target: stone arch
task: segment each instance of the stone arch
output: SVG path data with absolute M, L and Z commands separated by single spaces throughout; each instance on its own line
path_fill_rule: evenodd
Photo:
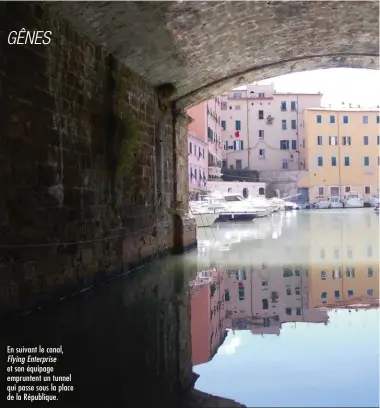
M 182 2 L 117 2 L 108 4 L 106 8 L 99 2 L 88 3 L 78 2 L 52 3 L 51 7 L 55 9 L 96 43 L 101 44 L 118 59 L 132 70 L 154 85 L 170 82 L 177 87 L 177 106 L 186 108 L 239 85 L 289 73 L 322 68 L 345 67 L 378 69 L 379 41 L 379 3 L 375 1 L 352 2 L 338 1 L 315 2 L 309 1 L 287 2 Z

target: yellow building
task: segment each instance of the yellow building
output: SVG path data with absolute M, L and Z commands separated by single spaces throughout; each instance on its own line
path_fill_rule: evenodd
M 304 121 L 305 139 L 301 148 L 304 149 L 306 171 L 300 177 L 299 187 L 308 189 L 309 202 L 330 196 L 338 196 L 342 198 L 347 191 L 355 191 L 362 195 L 365 201 L 373 195 L 379 195 L 379 172 L 380 158 L 379 154 L 380 140 L 380 115 L 378 109 L 340 109 L 312 108 L 304 110 Z
M 359 213 L 357 217 L 344 217 L 337 219 L 333 229 L 330 224 L 329 234 L 326 235 L 327 225 L 332 220 L 322 220 L 318 217 L 310 219 L 310 229 L 312 238 L 310 254 L 309 277 L 309 308 L 326 307 L 345 307 L 359 304 L 379 306 L 379 236 L 378 219 L 370 212 L 364 215 Z

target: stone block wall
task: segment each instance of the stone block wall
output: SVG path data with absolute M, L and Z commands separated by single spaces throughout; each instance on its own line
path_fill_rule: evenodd
M 2 38 L 0 53 L 1 68 L 0 77 L 0 163 L 0 313 L 20 308 L 27 309 L 92 285 L 169 251 L 177 242 L 184 247 L 195 243 L 194 225 L 186 228 L 191 231 L 185 240 L 178 233 L 187 227 L 174 229 L 173 216 L 168 209 L 187 186 L 187 178 L 173 186 L 178 177 L 173 157 L 182 164 L 187 151 L 174 150 L 173 124 L 177 128 L 171 116 L 164 116 L 158 111 L 155 91 L 142 78 L 128 70 L 104 50 L 71 28 L 69 24 L 49 13 L 45 5 L 30 3 L 5 3 L 1 9 L 1 22 L 5 33 L 24 28 L 28 31 L 40 30 L 52 32 L 52 42 L 47 45 L 10 45 Z M 132 163 L 129 170 L 115 177 L 115 139 L 126 133 L 126 143 L 132 143 L 129 127 L 124 124 L 131 119 L 137 127 L 138 140 L 136 152 L 128 160 Z

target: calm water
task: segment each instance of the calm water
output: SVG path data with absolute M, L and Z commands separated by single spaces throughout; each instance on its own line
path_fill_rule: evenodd
M 72 374 L 75 391 L 61 396 L 59 402 L 66 406 L 84 407 L 92 404 L 116 407 L 164 401 L 168 393 L 174 394 L 191 383 L 191 370 L 200 375 L 194 386 L 199 390 L 235 400 L 248 406 L 336 406 L 379 406 L 379 219 L 372 209 L 347 210 L 303 211 L 275 214 L 268 218 L 240 224 L 226 223 L 217 228 L 198 231 L 198 251 L 155 263 L 136 272 L 32 315 L 26 316 L 1 326 L 0 345 L 63 345 L 64 353 L 57 367 L 59 375 Z

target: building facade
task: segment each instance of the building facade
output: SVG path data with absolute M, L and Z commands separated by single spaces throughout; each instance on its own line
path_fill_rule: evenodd
M 214 268 L 210 268 L 198 272 L 195 280 L 190 282 L 191 308 L 191 325 L 192 347 L 192 361 L 193 365 L 203 364 L 211 360 L 227 335 L 225 315 L 226 314 L 224 294 L 225 292 L 225 271 Z
M 189 178 L 189 189 L 190 193 L 194 193 L 198 191 L 205 191 L 206 189 L 208 174 L 208 146 L 205 141 L 198 138 L 198 134 L 189 132 L 188 135 L 188 156 Z
M 193 120 L 189 127 L 189 132 L 197 135 L 197 137 L 207 143 L 207 155 L 208 179 L 219 179 L 221 176 L 222 156 L 223 152 L 221 118 L 221 97 L 219 96 L 212 99 L 208 100 L 188 109 L 187 113 Z
M 297 171 L 305 168 L 304 131 L 302 124 L 303 112 L 308 108 L 321 106 L 322 94 L 301 94 L 276 92 L 273 85 L 257 85 L 253 84 L 245 87 L 241 90 L 234 90 L 221 96 L 222 135 L 224 152 L 223 163 L 224 167 L 235 169 L 248 169 L 262 171 L 292 170 Z M 266 182 L 270 180 L 259 180 Z
M 348 191 L 356 191 L 367 200 L 373 195 L 379 195 L 379 172 L 380 158 L 379 154 L 380 140 L 380 115 L 378 109 L 367 110 L 358 108 L 336 109 L 314 108 L 305 110 L 303 122 L 305 131 L 306 171 L 301 176 L 299 184 L 303 188 L 311 201 L 330 196 L 338 196 L 342 198 Z

